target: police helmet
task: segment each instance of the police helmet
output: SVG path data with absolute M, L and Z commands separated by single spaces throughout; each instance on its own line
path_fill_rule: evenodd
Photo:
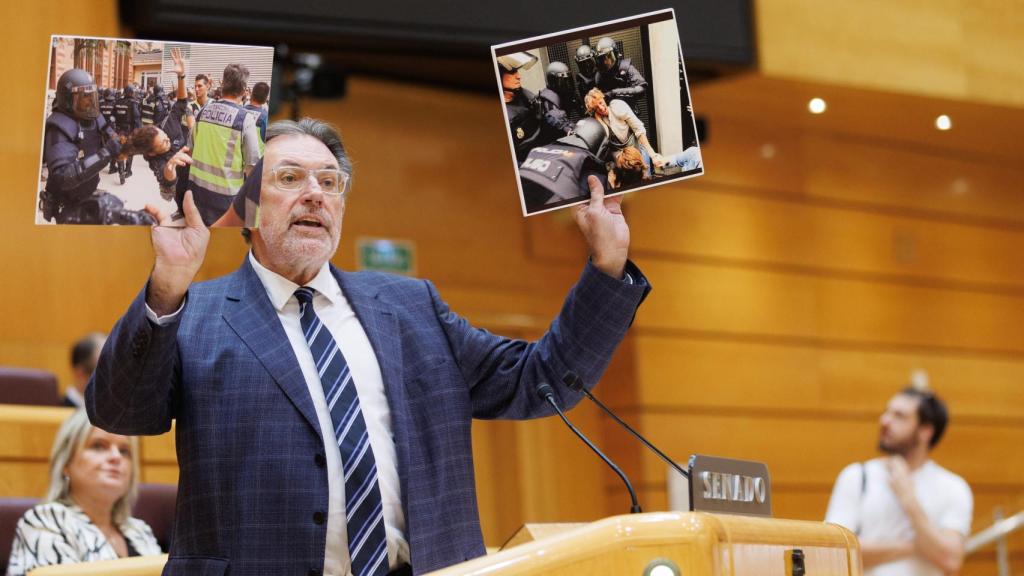
M 82 120 L 94 119 L 99 116 L 96 86 L 92 76 L 85 70 L 74 68 L 64 72 L 58 80 L 54 108 Z
M 571 88 L 571 82 L 569 76 L 569 68 L 565 63 L 554 61 L 548 64 L 546 71 L 546 78 L 548 87 L 557 92 L 564 92 Z
M 497 60 L 503 74 L 511 74 L 520 69 L 529 69 L 538 62 L 538 58 L 526 52 L 516 52 L 507 55 L 499 56 Z
M 583 75 L 589 77 L 593 76 L 596 69 L 596 63 L 594 51 L 588 44 L 582 44 L 576 51 L 575 58 L 578 68 Z
M 163 85 L 157 84 L 153 87 L 153 95 L 157 97 L 159 97 L 163 95 L 164 91 Z
M 619 56 L 617 53 L 617 47 L 615 41 L 609 37 L 604 37 L 599 40 L 596 46 L 597 59 L 601 66 L 605 70 L 611 70 L 618 62 Z
M 134 88 L 132 84 L 127 84 L 123 89 L 122 93 L 123 97 L 130 98 L 134 97 Z
M 586 149 L 596 156 L 600 157 L 604 151 L 607 143 L 608 137 L 603 124 L 598 120 L 590 117 L 581 119 L 577 122 L 571 134 L 558 140 L 558 142 Z

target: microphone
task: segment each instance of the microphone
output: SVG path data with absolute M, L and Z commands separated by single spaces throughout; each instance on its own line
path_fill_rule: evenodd
M 563 383 L 570 389 L 583 394 L 589 399 L 596 404 L 619 424 L 627 430 L 646 447 L 652 451 L 671 467 L 685 478 L 689 479 L 689 473 L 682 468 L 674 461 L 667 456 L 647 440 L 628 424 L 622 420 L 591 393 L 584 385 L 580 377 L 574 372 L 570 370 L 563 377 Z
M 619 476 L 625 485 L 629 493 L 631 500 L 631 504 L 630 513 L 638 513 L 642 512 L 641 508 L 638 502 L 636 494 L 629 480 L 619 467 L 615 464 L 605 455 L 581 432 L 570 422 L 558 404 L 555 398 L 553 389 L 549 384 L 542 382 L 537 386 L 536 391 L 539 397 L 549 403 L 556 411 L 566 425 L 599 457 Z

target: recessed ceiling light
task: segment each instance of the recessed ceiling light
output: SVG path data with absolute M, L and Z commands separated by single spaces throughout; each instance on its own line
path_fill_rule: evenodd
M 939 116 L 935 120 L 935 125 L 938 130 L 946 131 L 951 129 L 952 125 L 951 118 L 947 115 L 944 114 Z
M 827 106 L 826 102 L 822 98 L 816 97 L 811 99 L 808 103 L 808 109 L 811 113 L 816 114 L 820 114 L 826 111 Z

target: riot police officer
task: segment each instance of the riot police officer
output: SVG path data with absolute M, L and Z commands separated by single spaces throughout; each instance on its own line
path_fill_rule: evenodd
M 162 86 L 158 84 L 153 87 L 153 91 L 144 101 L 141 107 L 141 123 L 144 125 L 152 124 L 161 125 L 164 119 L 167 115 L 167 105 L 164 99 L 164 91 Z
M 72 69 L 63 73 L 58 81 L 53 111 L 46 119 L 44 133 L 44 159 L 48 172 L 45 190 L 41 193 L 40 206 L 45 220 L 59 223 L 86 224 L 142 223 L 153 224 L 154 220 L 147 214 L 135 211 L 124 210 L 122 201 L 110 194 L 97 190 L 100 172 L 121 149 L 117 136 L 99 110 L 96 87 L 91 75 L 83 69 Z
M 518 52 L 498 57 L 503 92 L 508 118 L 513 139 L 517 165 L 525 160 L 529 151 L 536 143 L 541 133 L 541 110 L 536 96 L 530 91 L 522 87 L 520 69 L 529 69 L 537 63 L 538 58 L 526 52 Z
M 607 145 L 608 138 L 604 126 L 595 118 L 584 118 L 577 123 L 570 134 L 550 144 L 531 149 L 526 160 L 519 166 L 525 206 L 527 213 L 589 198 L 588 176 L 596 175 L 607 189 L 607 169 L 605 163 L 599 159 Z
M 116 132 L 127 139 L 130 133 L 141 126 L 141 115 L 139 103 L 135 100 L 135 90 L 133 84 L 129 84 L 124 87 L 122 95 L 115 103 L 114 109 Z M 126 160 L 118 160 L 117 164 L 121 185 L 125 179 L 132 175 L 132 165 L 133 157 L 129 156 Z
M 596 47 L 598 70 L 596 78 L 596 85 L 605 94 L 608 101 L 615 99 L 624 100 L 635 112 L 637 100 L 646 93 L 647 82 L 639 72 L 632 64 L 630 59 L 624 58 L 619 54 L 615 41 L 609 37 L 604 37 L 599 40 Z
M 100 113 L 110 127 L 115 126 L 114 108 L 115 102 L 112 90 L 108 88 L 105 88 L 100 91 L 101 96 L 99 106 Z M 113 175 L 117 170 L 117 163 L 115 158 L 111 158 L 108 173 Z
M 577 102 L 582 103 L 587 92 L 596 86 L 597 66 L 595 54 L 593 50 L 589 44 L 583 43 L 577 50 L 575 56 L 578 71 L 575 76 L 577 91 Z
M 571 133 L 573 126 L 563 105 L 571 102 L 572 92 L 568 66 L 562 62 L 552 61 L 546 69 L 546 88 L 540 91 L 537 96 L 542 120 L 542 132 L 535 145 L 544 145 Z

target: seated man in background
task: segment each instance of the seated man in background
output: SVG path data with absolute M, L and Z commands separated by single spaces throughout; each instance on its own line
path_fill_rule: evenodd
M 91 332 L 75 342 L 71 350 L 71 364 L 73 381 L 66 389 L 62 401 L 63 405 L 71 407 L 83 407 L 85 388 L 95 369 L 101 350 L 106 339 L 106 335 L 100 332 Z
M 123 557 L 161 554 L 161 550 L 149 526 L 143 521 L 130 516 L 131 507 L 136 497 L 139 475 L 138 438 L 112 434 L 91 426 L 84 410 L 77 410 L 63 423 L 56 436 L 50 459 L 50 482 L 44 502 L 28 510 L 18 522 L 12 547 L 7 576 L 21 576 L 41 566 L 117 559 Z
M 938 465 L 929 458 L 929 452 L 941 439 L 948 421 L 947 407 L 935 394 L 909 386 L 891 399 L 880 419 L 879 449 L 887 456 L 847 466 L 839 476 L 830 499 L 826 520 L 844 526 L 859 536 L 866 576 L 939 576 L 958 572 L 963 562 L 965 537 L 969 534 L 973 507 L 972 491 L 962 478 Z

